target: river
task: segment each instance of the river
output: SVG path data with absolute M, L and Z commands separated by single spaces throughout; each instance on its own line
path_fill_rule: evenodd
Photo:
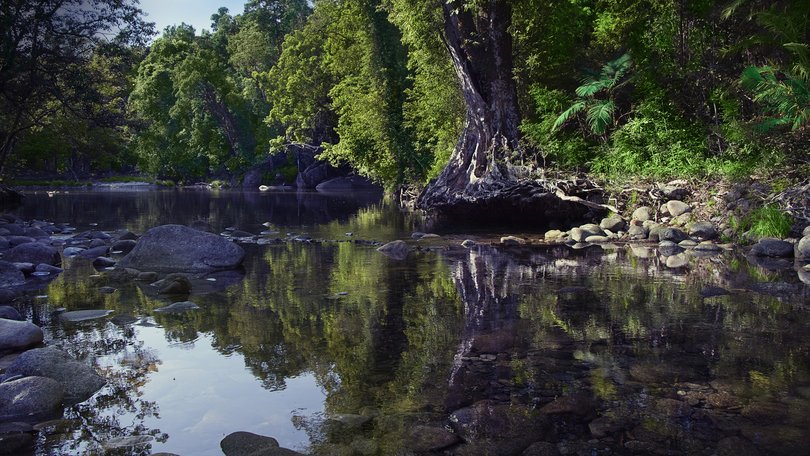
M 189 296 L 201 309 L 176 315 L 153 312 L 168 303 L 146 284 L 123 280 L 78 258 L 65 260 L 63 273 L 44 288 L 27 294 L 17 306 L 46 331 L 46 341 L 97 367 L 108 384 L 88 401 L 65 409 L 64 418 L 39 432 L 36 454 L 114 454 L 219 455 L 222 437 L 239 430 L 276 438 L 281 446 L 309 454 L 361 455 L 430 454 L 810 454 L 810 289 L 808 276 L 791 262 L 758 263 L 733 250 L 710 255 L 689 252 L 687 266 L 671 269 L 651 245 L 621 245 L 575 249 L 562 245 L 505 246 L 490 241 L 504 235 L 461 228 L 445 229 L 439 238 L 411 241 L 411 232 L 427 229 L 421 216 L 402 212 L 376 195 L 336 195 L 185 190 L 33 192 L 15 213 L 21 217 L 71 224 L 79 230 L 130 230 L 139 234 L 156 225 L 206 220 L 218 233 L 233 227 L 261 235 L 262 242 L 245 243 L 245 268 Z M 108 318 L 76 323 L 62 322 L 53 312 L 58 309 L 113 309 Z M 417 247 L 402 261 L 376 252 L 378 244 L 404 238 Z M 128 436 L 150 436 L 135 446 L 118 445 Z M 477 240 L 475 247 L 461 247 L 462 239 Z M 540 233 L 510 233 L 539 238 Z

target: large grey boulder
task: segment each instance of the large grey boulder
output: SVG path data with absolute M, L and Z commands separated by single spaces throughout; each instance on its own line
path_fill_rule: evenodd
M 703 240 L 709 240 L 717 238 L 719 233 L 711 222 L 699 221 L 692 225 L 689 231 L 689 235 L 696 238 Z
M 22 285 L 25 283 L 25 276 L 15 265 L 7 261 L 0 260 L 0 288 L 12 287 Z
M 0 321 L 0 351 L 5 350 L 17 350 L 32 346 L 41 343 L 44 337 L 42 330 L 36 325 L 30 322 L 13 320 L 2 318 Z
M 6 421 L 34 416 L 43 416 L 56 411 L 61 407 L 64 395 L 62 388 L 59 383 L 52 379 L 36 376 L 31 376 L 0 384 L 0 421 Z
M 791 243 L 777 239 L 767 238 L 760 240 L 750 251 L 751 255 L 760 256 L 787 258 L 792 257 L 794 253 L 794 247 Z
M 64 400 L 67 405 L 79 403 L 89 398 L 107 382 L 101 377 L 88 365 L 74 359 L 67 353 L 55 347 L 46 347 L 26 351 L 14 360 L 8 367 L 5 373 L 7 377 L 18 375 L 26 377 L 30 376 L 47 377 L 58 382 L 64 391 Z
M 31 242 L 18 245 L 12 248 L 5 256 L 4 260 L 12 263 L 17 262 L 27 262 L 35 264 L 43 263 L 53 265 L 58 265 L 62 262 L 58 251 L 54 248 L 37 242 Z
M 151 229 L 144 234 L 130 253 L 120 260 L 116 266 L 120 268 L 131 268 L 148 271 L 166 271 L 209 272 L 237 268 L 242 262 L 246 252 L 235 243 L 216 235 L 180 225 L 163 225 Z

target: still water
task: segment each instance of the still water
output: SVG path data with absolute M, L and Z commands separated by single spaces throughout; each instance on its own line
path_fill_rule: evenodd
M 430 242 L 412 241 L 417 248 L 403 261 L 379 254 L 374 243 L 409 238 L 413 230 L 427 230 L 420 218 L 400 211 L 376 195 L 277 194 L 170 190 L 33 194 L 16 213 L 23 218 L 69 223 L 79 229 L 128 230 L 139 233 L 159 224 L 207 220 L 217 232 L 232 227 L 280 240 L 267 245 L 245 244 L 245 268 L 208 287 L 195 288 L 190 297 L 201 309 L 177 315 L 153 312 L 168 303 L 143 283 L 122 280 L 80 259 L 66 260 L 64 273 L 19 306 L 46 331 L 46 340 L 95 365 L 109 383 L 89 401 L 65 410 L 64 419 L 39 432 L 38 454 L 141 454 L 220 455 L 219 441 L 230 432 L 247 431 L 276 438 L 281 446 L 309 454 L 359 455 L 420 454 L 492 455 L 547 454 L 810 454 L 810 288 L 808 275 L 792 262 L 757 264 L 736 251 L 704 256 L 688 253 L 688 266 L 670 270 L 655 249 L 637 246 L 592 247 L 578 251 L 565 246 L 502 247 L 489 242 L 490 236 L 457 228 Z M 106 319 L 66 324 L 50 314 L 55 308 L 114 310 Z M 148 436 L 127 447 L 121 437 Z M 466 237 L 480 240 L 470 249 L 459 245 Z M 98 290 L 104 286 L 117 289 L 110 295 Z

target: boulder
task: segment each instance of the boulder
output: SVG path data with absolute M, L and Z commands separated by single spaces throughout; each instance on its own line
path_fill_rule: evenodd
M 220 446 L 225 456 L 286 456 L 300 455 L 302 454 L 285 448 L 280 447 L 277 440 L 271 437 L 263 436 L 247 432 L 235 432 L 228 435 L 220 441 Z
M 576 395 L 562 396 L 543 406 L 539 411 L 547 415 L 560 414 L 572 414 L 582 416 L 588 416 L 594 414 L 595 410 L 595 404 L 590 398 L 584 395 Z
M 638 240 L 642 239 L 646 239 L 649 233 L 649 229 L 642 226 L 636 225 L 631 225 L 628 229 L 628 234 L 632 239 L 636 239 Z
M 153 283 L 151 285 L 158 288 L 158 294 L 187 294 L 191 293 L 192 285 L 188 277 L 182 274 L 175 273 L 168 275 L 163 279 Z
M 687 204 L 681 201 L 677 200 L 671 200 L 666 203 L 667 210 L 672 217 L 677 217 L 692 210 L 691 207 Z
M 12 248 L 13 247 L 24 244 L 36 242 L 36 239 L 26 236 L 21 236 L 11 235 L 6 238 Z
M 571 229 L 570 233 L 571 239 L 578 243 L 585 242 L 586 238 L 590 236 L 602 236 L 605 234 L 601 228 L 597 225 L 593 224 L 586 224 L 579 227 Z
M 750 254 L 757 256 L 762 256 L 784 258 L 788 258 L 794 256 L 794 247 L 791 243 L 777 239 L 766 238 L 761 240 L 751 249 Z
M 610 216 L 602 219 L 599 225 L 601 229 L 610 231 L 614 233 L 625 229 L 626 224 L 624 220 L 619 214 L 614 214 Z
M 805 235 L 807 236 L 802 237 L 796 245 L 795 250 L 795 257 L 805 259 L 810 259 L 810 235 Z
M 235 243 L 216 235 L 180 225 L 163 225 L 149 230 L 141 238 L 133 250 L 118 262 L 117 267 L 122 268 L 133 268 L 141 270 L 166 271 L 209 272 L 219 270 L 233 269 L 241 265 L 245 255 L 245 251 Z
M 654 213 L 654 211 L 651 207 L 645 206 L 641 206 L 634 210 L 631 217 L 633 221 L 634 220 L 642 222 L 646 221 L 651 220 Z
M 35 272 L 38 272 L 50 274 L 58 274 L 64 271 L 62 270 L 64 269 L 48 264 L 40 263 L 35 268 Z
M 52 247 L 39 243 L 33 242 L 18 245 L 10 250 L 4 258 L 5 261 L 12 262 L 28 262 L 36 264 L 43 263 L 53 265 L 58 265 L 62 262 L 59 252 Z
M 77 256 L 82 253 L 85 249 L 86 248 L 80 247 L 72 246 L 70 247 L 66 247 L 63 251 L 63 255 L 67 258 L 69 258 Z
M 120 251 L 124 253 L 129 253 L 135 246 L 137 244 L 135 240 L 131 240 L 127 239 L 128 240 L 120 240 L 113 243 L 111 247 L 111 251 Z
M 9 262 L 0 260 L 0 288 L 10 287 L 22 285 L 25 283 L 25 275 L 13 264 Z
M 41 343 L 44 337 L 42 330 L 36 325 L 31 322 L 5 319 L 0 319 L 0 351 L 5 350 L 17 350 L 26 348 Z
M 46 347 L 26 351 L 14 360 L 7 368 L 5 374 L 9 376 L 21 375 L 25 377 L 32 376 L 47 377 L 58 382 L 64 391 L 64 400 L 67 405 L 79 403 L 89 398 L 107 382 L 101 377 L 87 364 L 77 361 L 65 352 L 54 347 Z
M 24 319 L 21 315 L 18 310 L 13 307 L 5 305 L 0 305 L 0 319 L 5 319 L 12 320 L 21 321 Z
M 127 230 L 123 230 L 118 236 L 118 241 L 133 240 L 137 240 L 138 238 L 137 234 Z
M 660 242 L 658 247 L 661 254 L 666 257 L 672 256 L 677 254 L 683 252 L 683 248 L 674 242 L 665 240 Z
M 0 384 L 0 421 L 6 421 L 18 418 L 28 418 L 32 415 L 37 416 L 42 416 L 50 414 L 61 408 L 64 397 L 63 387 L 54 379 L 38 376 L 29 376 Z
M 95 258 L 92 263 L 94 267 L 100 269 L 115 266 L 117 262 L 113 259 L 105 256 L 100 256 Z
M 389 257 L 397 260 L 401 260 L 405 259 L 410 251 L 410 247 L 402 240 L 395 240 L 384 245 L 378 248 L 377 251 L 380 252 Z
M 697 222 L 692 225 L 689 231 L 689 235 L 696 238 L 703 240 L 711 240 L 717 238 L 718 234 L 717 230 L 711 222 L 703 222 Z
M 677 243 L 682 241 L 688 238 L 688 235 L 683 231 L 679 229 L 675 228 L 666 228 L 659 232 L 659 241 L 671 241 Z

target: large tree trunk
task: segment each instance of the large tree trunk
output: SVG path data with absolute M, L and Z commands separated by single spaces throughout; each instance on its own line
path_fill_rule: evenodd
M 577 202 L 559 198 L 557 184 L 545 181 L 531 181 L 517 177 L 509 163 L 512 154 L 518 150 L 520 116 L 513 74 L 512 38 L 508 30 L 511 24 L 511 5 L 509 0 L 486 0 L 475 8 L 462 0 L 452 0 L 442 4 L 445 25 L 444 36 L 467 108 L 465 128 L 448 163 L 438 178 L 430 183 L 417 199 L 416 207 L 428 210 L 453 221 L 548 222 L 556 221 L 569 222 L 586 218 L 592 209 Z

